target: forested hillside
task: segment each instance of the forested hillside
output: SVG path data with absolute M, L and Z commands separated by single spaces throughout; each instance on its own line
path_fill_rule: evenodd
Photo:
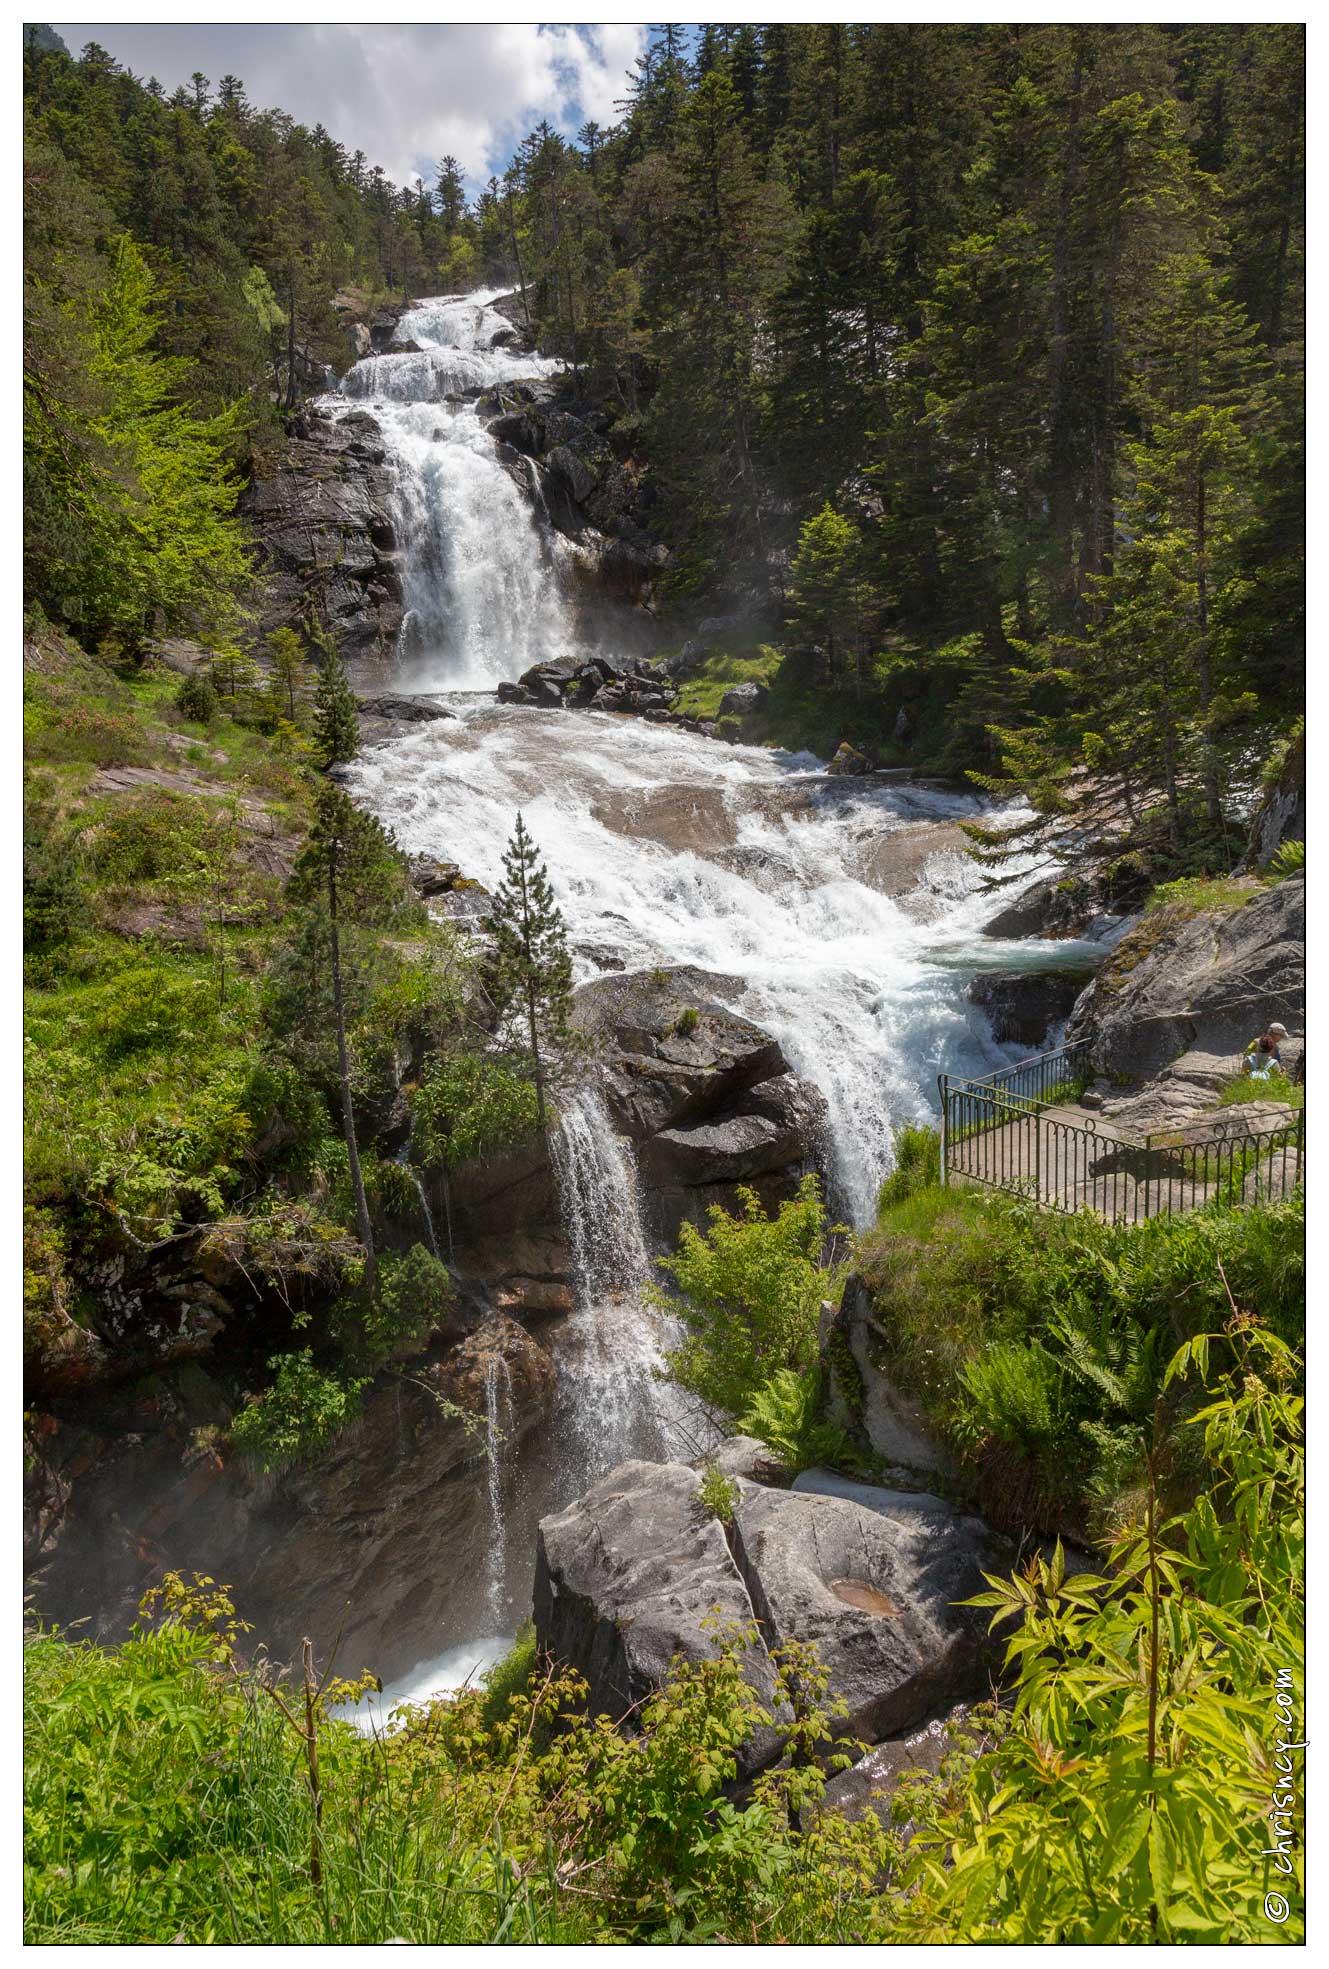
M 102 454 L 139 415 L 104 344 L 146 325 L 158 388 L 240 458 L 275 435 L 279 410 L 347 352 L 331 299 L 349 286 L 363 299 L 511 280 L 544 347 L 565 355 L 585 396 L 613 412 L 615 447 L 650 463 L 675 603 L 774 598 L 769 641 L 812 693 L 835 696 L 867 738 L 890 734 L 901 707 L 943 764 L 1015 774 L 1055 806 L 1066 766 L 1084 762 L 1118 781 L 1128 809 L 1161 803 L 1167 846 L 1221 859 L 1221 798 L 1299 709 L 1302 636 L 1303 54 L 1299 27 L 825 26 L 657 30 L 612 130 L 587 124 L 574 144 L 542 124 L 472 204 L 450 157 L 430 185 L 400 188 L 326 130 L 252 108 L 234 75 L 165 96 L 90 45 L 79 58 L 27 48 L 29 213 L 26 367 L 33 413 L 33 593 L 99 630 L 115 599 L 92 595 L 60 522 L 73 457 Z M 147 617 L 178 614 L 178 601 L 148 573 L 137 595 Z M 208 536 L 199 545 L 211 580 L 225 584 L 228 555 Z M 74 504 L 104 518 L 85 472 Z

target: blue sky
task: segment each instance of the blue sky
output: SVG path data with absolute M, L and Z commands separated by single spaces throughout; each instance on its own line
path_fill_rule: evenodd
M 418 171 L 432 181 L 434 163 L 445 153 L 458 157 L 473 192 L 505 166 L 517 141 L 541 116 L 569 135 L 590 117 L 604 125 L 615 120 L 614 103 L 625 94 L 627 73 L 646 42 L 645 26 L 349 24 L 300 25 L 52 23 L 75 56 L 93 39 L 142 79 L 155 75 L 169 93 L 198 69 L 215 82 L 228 72 L 241 77 L 250 100 L 261 108 L 283 108 L 304 124 L 322 123 L 349 150 L 361 149 L 400 183 Z

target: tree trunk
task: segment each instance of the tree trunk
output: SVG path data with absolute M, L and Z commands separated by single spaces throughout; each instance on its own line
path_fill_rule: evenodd
M 358 1151 L 353 1112 L 340 957 L 339 923 L 335 852 L 335 847 L 329 852 L 328 883 L 332 976 L 342 1114 L 356 1214 L 358 1234 L 366 1254 L 364 1283 L 372 1289 L 376 1267 L 372 1228 Z
M 528 983 L 527 992 L 528 1025 L 536 1093 L 538 1126 L 542 1137 L 546 1129 L 545 1082 L 543 1063 L 539 1047 L 534 986 Z
M 1212 701 L 1212 670 L 1210 645 L 1207 567 L 1207 533 L 1206 480 L 1202 470 L 1197 473 L 1196 498 L 1197 532 L 1197 605 L 1199 633 L 1199 693 L 1202 716 L 1207 720 Z M 1210 735 L 1206 729 L 1204 740 L 1204 764 L 1203 773 L 1207 816 L 1211 823 L 1221 824 L 1222 812 L 1219 784 Z

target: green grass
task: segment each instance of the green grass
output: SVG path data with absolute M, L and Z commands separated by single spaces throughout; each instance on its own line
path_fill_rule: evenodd
M 895 744 L 891 734 L 895 712 L 886 713 L 879 696 L 880 679 L 873 679 L 861 693 L 848 686 L 833 691 L 814 685 L 807 661 L 761 639 L 767 631 L 737 630 L 717 639 L 696 671 L 683 683 L 674 709 L 697 719 L 718 719 L 724 693 L 737 684 L 755 681 L 767 684 L 769 695 L 756 712 L 735 724 L 735 732 L 744 742 L 812 752 L 827 760 L 843 739 L 871 747 L 883 764 L 911 763 L 910 755 Z
M 1213 911 L 1229 911 L 1245 907 L 1260 891 L 1261 884 L 1252 878 L 1208 877 L 1201 876 L 1183 878 L 1158 885 L 1151 894 L 1146 905 L 1146 915 L 1165 909 L 1178 911 L 1187 916 Z
M 1257 1079 L 1250 1075 L 1238 1074 L 1225 1084 L 1219 1095 L 1219 1105 L 1225 1107 L 1258 1102 L 1277 1102 L 1296 1109 L 1305 1107 L 1305 1086 L 1292 1081 L 1285 1075 L 1276 1073 L 1265 1079 Z

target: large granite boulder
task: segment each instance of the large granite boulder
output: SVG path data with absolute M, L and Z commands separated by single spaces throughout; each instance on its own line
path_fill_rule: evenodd
M 730 1010 L 719 996 L 741 997 L 744 981 L 685 967 L 647 972 L 623 972 L 595 980 L 577 992 L 576 1020 L 590 1035 L 600 1062 L 600 1087 L 613 1126 L 636 1145 L 650 1225 L 659 1236 L 673 1236 L 682 1222 L 704 1223 L 710 1205 L 733 1206 L 736 1185 L 751 1184 L 769 1208 L 793 1192 L 799 1176 L 821 1160 L 825 1107 L 818 1089 L 792 1075 L 778 1042 L 752 1021 Z
M 590 1712 L 624 1718 L 665 1681 L 675 1657 L 693 1661 L 714 1658 L 722 1628 L 754 1629 L 753 1603 L 731 1557 L 723 1528 L 700 1502 L 701 1476 L 684 1465 L 631 1461 L 620 1466 L 566 1510 L 541 1522 L 537 1547 L 534 1612 L 539 1648 L 577 1669 L 588 1681 Z M 773 1671 L 764 1651 L 754 1649 L 747 1655 L 754 1687 L 768 1704 L 774 1693 Z M 743 1761 L 742 1775 L 760 1767 L 777 1749 L 775 1736 L 764 1732 Z
M 957 1701 L 986 1693 L 994 1661 L 982 1616 L 955 1604 L 983 1589 L 983 1571 L 1001 1563 L 1002 1549 L 982 1521 L 960 1517 L 938 1499 L 920 1500 L 859 1485 L 855 1499 L 799 1488 L 791 1492 L 760 1487 L 736 1473 L 738 1503 L 727 1531 L 700 1505 L 700 1473 L 679 1464 L 624 1463 L 570 1508 L 540 1524 L 534 1612 L 539 1645 L 587 1677 L 593 1711 L 623 1717 L 665 1680 L 674 1657 L 697 1660 L 715 1655 L 725 1626 L 756 1627 L 760 1643 L 745 1655 L 745 1671 L 763 1697 L 774 1687 L 767 1650 L 814 1642 L 829 1673 L 830 1692 L 848 1705 L 844 1732 L 871 1742 L 902 1735 Z M 778 1752 L 778 1738 L 764 1731 L 749 1745 L 743 1764 L 753 1770 Z
M 1298 875 L 1269 888 L 1250 881 L 1250 899 L 1240 907 L 1194 912 L 1179 904 L 1151 910 L 1119 944 L 1075 1009 L 1067 1039 L 1089 1039 L 1096 1070 L 1113 1080 L 1131 1083 L 1157 1075 L 1185 1054 L 1197 1051 L 1227 1057 L 1234 1073 L 1245 1045 L 1272 1021 L 1280 1020 L 1294 1037 L 1305 1033 L 1305 883 Z
M 924 1508 L 913 1496 L 881 1491 L 872 1504 L 798 1490 L 755 1490 L 743 1498 L 734 1518 L 734 1554 L 769 1646 L 813 1642 L 829 1675 L 829 1689 L 848 1705 L 845 1733 L 871 1743 L 914 1729 L 940 1708 L 985 1690 L 992 1664 L 983 1615 L 956 1604 L 984 1588 L 983 1572 L 997 1566 L 1000 1548 L 982 1520 L 957 1516 L 939 1499 Z

